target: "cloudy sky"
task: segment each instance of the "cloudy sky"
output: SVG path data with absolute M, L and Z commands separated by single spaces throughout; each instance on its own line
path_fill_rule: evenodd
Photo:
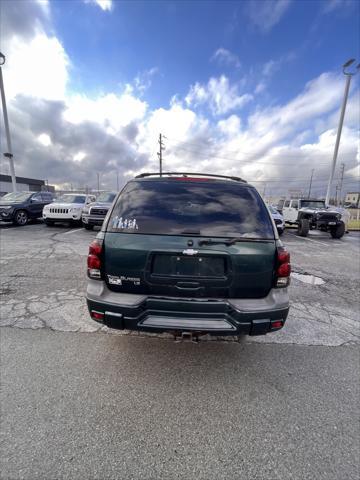
M 192 1 L 52 0 L 0 0 L 0 28 L 1 51 L 7 56 L 3 70 L 17 175 L 46 179 L 57 186 L 96 187 L 99 171 L 102 189 L 115 189 L 117 173 L 121 185 L 137 173 L 158 170 L 157 142 L 160 131 L 165 137 L 164 169 L 168 171 L 199 171 L 242 176 L 268 194 L 284 194 L 290 189 L 301 188 L 307 190 L 312 169 L 314 169 L 313 194 L 325 195 L 344 87 L 341 65 L 352 56 L 360 60 L 359 35 L 359 2 L 351 0 Z M 340 164 L 345 163 L 343 191 L 358 189 L 359 161 L 359 75 L 353 79 L 345 120 L 333 190 L 340 177 Z M 2 158 L 1 173 L 8 173 L 8 167 Z M 1 152 L 6 151 L 5 138 L 1 135 Z

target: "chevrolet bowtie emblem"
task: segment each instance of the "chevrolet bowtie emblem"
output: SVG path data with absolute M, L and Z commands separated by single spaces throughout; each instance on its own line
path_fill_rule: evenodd
M 187 249 L 183 251 L 183 254 L 186 255 L 195 255 L 199 252 L 197 250 L 191 249 Z

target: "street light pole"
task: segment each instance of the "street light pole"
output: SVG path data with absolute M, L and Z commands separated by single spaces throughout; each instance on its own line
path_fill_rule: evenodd
M 356 74 L 360 67 L 360 64 L 358 64 L 354 72 L 349 72 L 345 69 L 355 62 L 355 59 L 351 59 L 343 65 L 343 72 L 346 77 L 346 81 L 344 94 L 340 116 L 337 135 L 334 151 L 332 164 L 327 189 L 325 203 L 327 206 L 329 203 L 331 192 L 331 188 L 335 170 L 340 141 L 342 130 L 345 112 L 350 86 L 351 81 L 351 77 Z
M 11 175 L 13 192 L 17 192 L 16 184 L 16 180 L 14 164 L 13 157 L 11 141 L 7 111 L 5 93 L 3 79 L 2 70 L 2 66 L 5 62 L 5 57 L 0 51 L 0 83 L 1 97 L 3 112 L 5 132 L 7 141 L 7 152 L 3 155 L 9 159 L 10 173 Z
M 315 169 L 312 169 L 311 174 L 309 188 L 308 195 L 308 199 L 310 199 L 311 191 L 313 176 Z

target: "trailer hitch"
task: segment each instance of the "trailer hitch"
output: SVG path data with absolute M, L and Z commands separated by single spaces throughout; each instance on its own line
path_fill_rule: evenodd
M 196 344 L 200 343 L 199 332 L 191 332 L 183 331 L 181 332 L 177 332 L 173 333 L 174 337 L 174 341 L 175 343 L 186 342 L 191 342 Z

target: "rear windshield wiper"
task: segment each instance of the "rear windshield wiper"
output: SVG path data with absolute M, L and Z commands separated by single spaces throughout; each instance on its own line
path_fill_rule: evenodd
M 186 235 L 200 235 L 200 230 L 198 229 L 187 229 L 182 231 L 181 230 L 181 234 Z
M 273 242 L 273 240 L 271 239 L 256 238 L 246 237 L 233 237 L 235 238 L 231 238 L 224 240 L 211 240 L 213 239 L 203 240 L 199 241 L 199 246 L 205 245 L 209 245 L 224 244 L 228 246 L 230 246 L 238 242 L 249 242 L 247 241 L 265 243 Z

